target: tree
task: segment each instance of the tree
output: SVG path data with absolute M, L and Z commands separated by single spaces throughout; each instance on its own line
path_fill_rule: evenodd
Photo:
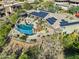
M 38 55 L 39 55 L 41 51 L 39 47 L 37 46 L 33 46 L 35 47 L 29 48 L 29 49 L 26 53 L 30 58 L 34 59 L 38 59 Z
M 19 58 L 20 59 L 30 59 L 28 55 L 23 53 L 22 54 Z
M 62 37 L 64 46 L 66 48 L 76 47 L 77 49 L 79 47 L 78 43 L 79 44 L 77 40 L 78 38 L 78 33 L 74 33 L 76 32 L 69 34 L 64 34 L 62 35 L 63 39 Z
M 31 5 L 32 4 L 26 3 L 24 3 L 23 6 L 24 9 L 29 10 L 33 8 Z
M 79 12 L 79 6 L 75 6 L 77 7 L 72 7 L 67 11 L 71 14 L 75 14 L 73 13 Z
M 56 5 L 55 6 L 53 2 L 51 2 L 45 1 L 47 2 L 42 2 L 44 3 L 38 5 L 41 7 L 37 7 L 43 10 L 46 10 L 50 12 L 56 12 L 60 10 L 61 8 Z
M 14 24 L 15 24 L 18 18 L 18 14 L 16 13 L 15 13 L 7 18 L 10 19 L 10 21 Z
M 7 24 L 3 25 L 3 26 L 0 30 L 0 46 L 3 46 L 6 40 L 6 37 L 9 32 L 11 29 L 11 25 L 10 24 L 6 25 Z

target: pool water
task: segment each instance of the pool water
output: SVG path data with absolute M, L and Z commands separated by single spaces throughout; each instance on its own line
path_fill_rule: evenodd
M 24 30 L 29 30 L 33 28 L 34 27 L 30 24 L 26 25 L 21 24 L 19 25 L 18 26 L 18 27 Z
M 16 25 L 16 29 L 20 32 L 25 34 L 32 35 L 33 33 L 33 25 L 31 24 L 18 24 L 20 25 Z

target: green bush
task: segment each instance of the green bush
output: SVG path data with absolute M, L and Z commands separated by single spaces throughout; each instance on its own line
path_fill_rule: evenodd
M 79 38 L 78 39 L 79 35 L 79 34 L 74 32 L 75 33 L 69 34 L 65 34 L 61 35 L 63 36 L 63 43 L 65 48 L 68 48 L 73 47 L 79 49 L 79 40 L 78 42 Z
M 75 14 L 73 13 L 79 12 L 79 6 L 75 6 L 77 7 L 72 7 L 67 11 L 71 14 Z
M 28 3 L 24 3 L 23 5 L 23 9 L 29 10 L 33 8 L 31 4 Z
M 8 19 L 10 19 L 13 24 L 15 24 L 18 18 L 18 14 L 16 13 L 14 13 L 14 14 L 8 17 Z
M 39 47 L 37 46 L 35 46 L 31 48 L 26 52 L 29 57 L 33 59 L 37 59 L 39 54 L 40 54 L 41 51 Z
M 23 53 L 19 58 L 20 59 L 30 59 L 29 56 L 26 56 L 28 55 Z
M 55 6 L 53 2 L 47 2 L 49 1 L 45 2 L 39 6 L 43 6 L 41 7 L 37 7 L 39 8 L 43 10 L 43 9 L 48 11 L 51 12 L 58 12 L 61 8 L 56 5 Z
M 0 30 L 0 46 L 3 46 L 5 42 L 5 39 L 11 29 L 11 25 L 10 24 L 6 25 L 7 24 L 3 25 L 3 26 Z

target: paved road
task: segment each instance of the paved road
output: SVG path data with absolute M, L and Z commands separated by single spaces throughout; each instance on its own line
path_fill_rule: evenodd
M 22 2 L 16 2 L 9 4 L 5 4 L 2 2 L 4 8 L 5 7 L 9 7 L 13 5 L 20 4 L 22 4 L 26 2 L 26 1 Z M 2 7 L 2 6 L 0 6 L 1 9 Z

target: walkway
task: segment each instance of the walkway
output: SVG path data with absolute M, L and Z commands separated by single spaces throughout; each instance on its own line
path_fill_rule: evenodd
M 27 1 L 22 2 L 17 2 L 10 4 L 5 5 L 2 1 L 1 4 L 3 4 L 4 7 L 8 7 L 18 4 L 22 4 L 26 2 Z M 1 5 L 0 7 L 2 7 Z

